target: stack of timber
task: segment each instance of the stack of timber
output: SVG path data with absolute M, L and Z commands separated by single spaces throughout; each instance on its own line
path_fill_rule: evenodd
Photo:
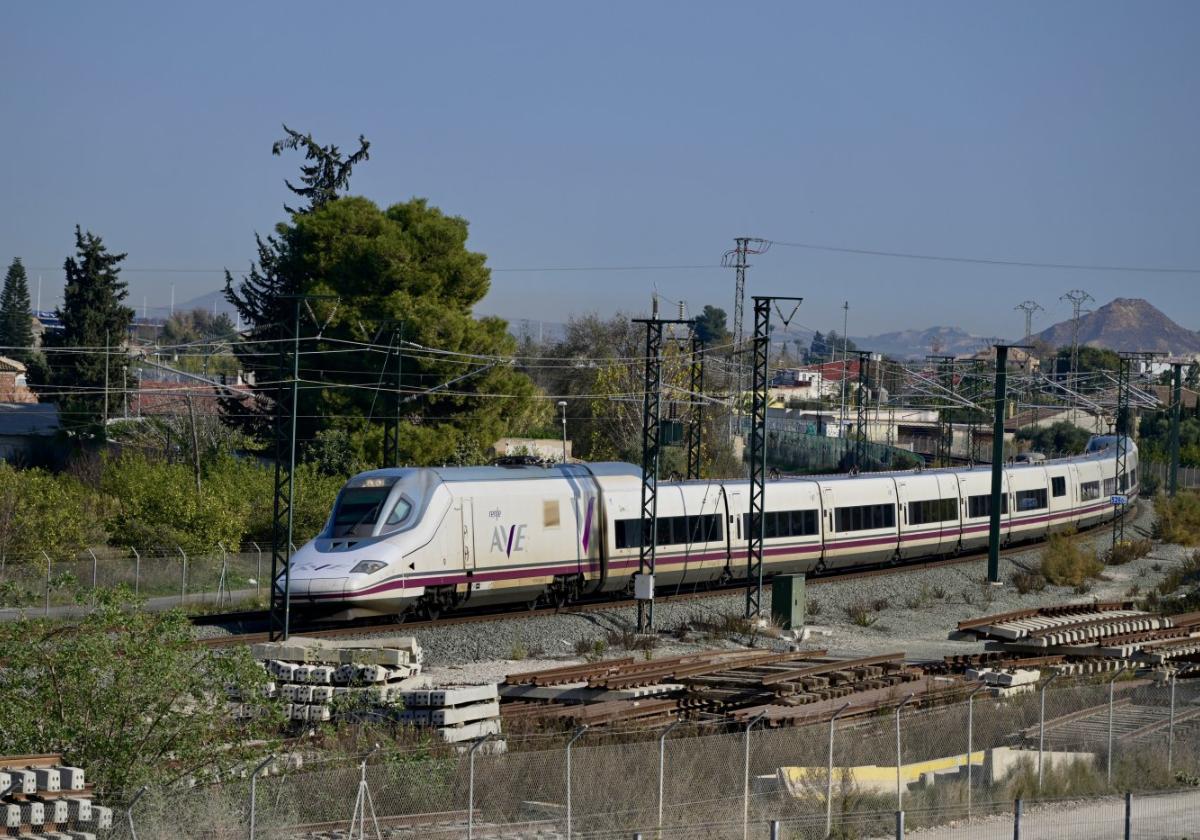
M 442 740 L 447 743 L 457 743 L 500 734 L 501 728 L 499 696 L 496 683 L 479 685 L 443 687 L 402 692 L 399 698 L 403 703 L 400 720 L 413 725 L 434 727 Z
M 621 659 L 511 675 L 500 688 L 504 718 L 559 721 L 592 726 L 623 722 L 649 726 L 681 718 L 739 723 L 762 712 L 769 723 L 777 725 L 820 717 L 837 709 L 850 697 L 864 704 L 879 703 L 903 691 L 923 694 L 961 688 L 961 680 L 947 677 L 932 677 L 905 665 L 903 652 L 856 659 L 829 658 L 826 650 L 766 651 L 711 651 L 647 661 Z
M 1084 674 L 1110 670 L 1123 664 L 1138 666 L 1155 666 L 1200 660 L 1200 612 L 1169 616 L 1137 610 L 1128 602 L 1100 602 L 1091 604 L 1040 607 L 981 617 L 958 623 L 958 636 L 970 635 L 987 641 L 988 649 L 1012 657 L 1060 656 L 1065 660 L 1058 668 L 1065 673 Z
M 84 769 L 64 765 L 61 754 L 48 755 L 0 757 L 0 814 L 3 818 L 4 836 L 30 840 L 96 840 L 98 832 L 112 830 L 113 818 L 112 809 L 92 803 L 92 787 L 86 783 Z
M 265 668 L 270 678 L 266 686 L 267 697 L 276 697 L 283 703 L 286 716 L 292 720 L 317 722 L 330 720 L 339 704 L 347 708 L 390 707 L 403 699 L 404 694 L 418 686 L 424 655 L 415 638 L 403 637 L 384 646 L 374 642 L 331 644 L 318 639 L 294 637 L 287 641 L 252 645 L 251 654 Z M 231 698 L 231 710 L 236 718 L 254 715 L 258 705 L 234 694 Z

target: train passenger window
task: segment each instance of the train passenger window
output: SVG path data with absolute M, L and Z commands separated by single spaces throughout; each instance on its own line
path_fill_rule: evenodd
M 1129 476 L 1130 484 L 1135 487 L 1137 486 L 1137 469 L 1130 470 Z
M 908 524 L 915 525 L 956 520 L 958 519 L 958 500 L 954 498 L 908 502 Z
M 1052 493 L 1053 497 L 1058 498 L 1066 495 L 1066 486 L 1065 477 L 1052 477 Z
M 385 521 L 386 525 L 395 527 L 404 523 L 407 519 L 412 510 L 412 504 L 406 497 L 401 496 L 397 501 Z
M 835 512 L 836 522 L 836 528 L 839 532 L 867 530 L 894 527 L 895 523 L 895 504 L 878 504 L 837 508 Z
M 764 515 L 764 525 L 765 539 L 816 535 L 819 531 L 817 510 L 794 510 L 792 511 L 767 511 Z M 743 529 L 748 535 L 750 532 L 750 514 L 743 514 Z
M 621 549 L 641 547 L 641 521 L 637 519 L 616 520 L 616 548 Z
M 1086 501 L 1095 500 L 1100 498 L 1101 490 L 1101 485 L 1099 481 L 1091 481 L 1089 482 L 1082 482 L 1080 486 L 1080 496 L 1081 500 Z
M 1116 493 L 1116 479 L 1115 478 L 1105 478 L 1103 481 L 1103 496 L 1110 496 Z
M 968 497 L 968 516 L 972 518 L 990 517 L 990 494 L 981 494 Z M 1008 514 L 1008 498 L 1007 494 L 1002 494 L 1001 497 L 1002 502 L 1001 509 L 1002 514 Z
M 1024 511 L 1047 508 L 1047 492 L 1045 488 L 1040 488 L 1031 490 L 1020 490 L 1015 493 L 1017 510 Z

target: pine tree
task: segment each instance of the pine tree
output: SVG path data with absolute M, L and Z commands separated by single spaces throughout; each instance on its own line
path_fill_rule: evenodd
M 34 338 L 32 328 L 30 300 L 25 269 L 19 257 L 14 259 L 7 271 L 2 292 L 0 296 L 0 354 L 28 363 L 33 355 Z
M 47 354 L 52 360 L 54 386 L 62 390 L 61 401 L 70 408 L 65 415 L 80 425 L 99 420 L 103 416 L 107 396 L 109 413 L 113 412 L 119 403 L 108 394 L 121 393 L 128 360 L 122 348 L 134 315 L 133 310 L 121 304 L 127 295 L 126 284 L 119 279 L 119 265 L 127 254 L 110 254 L 99 237 L 76 226 L 76 256 L 65 260 L 66 285 L 63 305 L 55 311 L 63 326 L 61 333 L 46 335 Z M 54 352 L 54 348 L 62 348 L 63 352 Z

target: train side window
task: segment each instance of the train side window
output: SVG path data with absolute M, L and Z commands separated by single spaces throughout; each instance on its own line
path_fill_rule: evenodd
M 1017 510 L 1024 511 L 1047 508 L 1047 492 L 1045 488 L 1038 488 L 1030 490 L 1020 490 L 1016 492 L 1016 502 Z
M 1099 481 L 1091 481 L 1080 483 L 1080 497 L 1082 501 L 1088 501 L 1095 500 L 1100 498 L 1100 491 L 1101 485 Z
M 1061 497 L 1066 495 L 1066 482 L 1065 477 L 1052 477 L 1052 495 L 1056 498 Z
M 835 514 L 838 531 L 857 531 L 895 527 L 895 504 L 879 504 L 837 508 Z
M 637 519 L 616 520 L 616 548 L 623 549 L 641 547 L 641 522 Z
M 990 516 L 990 494 L 981 494 L 968 497 L 968 514 L 970 518 L 978 518 Z M 1002 500 L 1001 510 L 1002 514 L 1008 514 L 1008 494 L 1001 494 L 1001 502 Z
M 1116 493 L 1116 479 L 1115 478 L 1105 478 L 1103 481 L 1103 495 L 1108 497 Z

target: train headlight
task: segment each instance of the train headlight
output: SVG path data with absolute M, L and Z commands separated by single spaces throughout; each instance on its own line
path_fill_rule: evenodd
M 385 562 L 376 560 L 365 560 L 360 562 L 351 569 L 351 573 L 356 573 L 371 574 L 382 569 L 387 565 Z

